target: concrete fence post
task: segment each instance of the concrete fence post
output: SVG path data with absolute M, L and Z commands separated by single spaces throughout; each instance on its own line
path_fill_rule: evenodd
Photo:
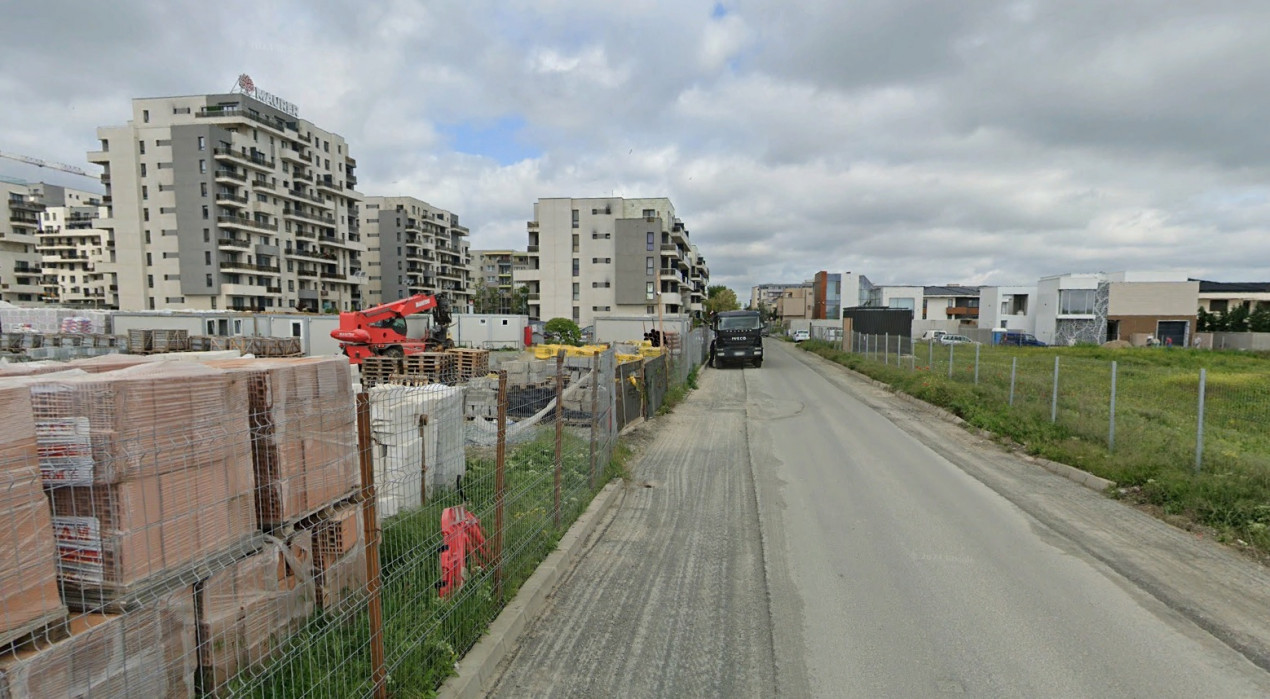
M 980 361 L 980 354 L 981 346 L 976 343 L 975 348 L 974 384 L 979 384 Z
M 883 346 L 884 364 L 889 365 L 889 332 L 884 334 L 884 342 Z
M 1014 403 L 1017 369 L 1017 357 L 1012 357 L 1012 364 L 1010 381 L 1009 400 L 1009 405 L 1012 407 Z
M 928 369 L 933 370 L 933 354 L 934 340 L 928 342 L 928 349 L 929 353 L 928 360 Z
M 1055 356 L 1052 394 L 1051 417 L 1051 422 L 1055 424 L 1057 420 L 1059 381 L 1059 356 Z
M 1114 452 L 1115 437 L 1116 417 L 1117 371 L 1118 367 L 1117 362 L 1113 360 L 1111 364 L 1110 398 L 1109 411 L 1110 412 L 1109 423 L 1108 449 L 1110 454 Z
M 948 378 L 951 380 L 954 376 L 954 354 L 955 344 L 949 344 L 949 357 Z
M 1195 464 L 1195 468 L 1198 473 L 1202 468 L 1203 447 L 1204 431 L 1204 420 L 1206 389 L 1206 369 L 1201 368 L 1199 378 L 1198 403 L 1197 432 Z

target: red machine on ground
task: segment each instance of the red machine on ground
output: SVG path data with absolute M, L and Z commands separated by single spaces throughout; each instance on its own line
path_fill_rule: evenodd
M 417 295 L 409 298 L 359 311 L 341 312 L 339 329 L 331 332 L 333 338 L 340 341 L 342 350 L 353 364 L 360 364 L 365 357 L 373 355 L 400 356 L 447 349 L 453 345 L 448 338 L 448 327 L 451 322 L 448 300 L 443 296 Z M 432 314 L 432 326 L 427 338 L 413 339 L 407 336 L 406 316 L 430 311 Z

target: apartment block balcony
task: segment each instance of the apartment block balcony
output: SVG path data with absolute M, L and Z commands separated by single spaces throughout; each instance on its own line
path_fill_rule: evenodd
M 276 191 L 277 188 L 275 184 L 266 178 L 256 177 L 250 181 L 254 187 L 260 189 L 264 189 L 272 191 Z
M 332 253 L 318 251 L 314 249 L 290 248 L 286 249 L 286 256 L 297 258 L 303 258 L 319 260 L 337 260 L 338 256 Z
M 297 209 L 291 208 L 284 208 L 283 212 L 284 216 L 312 221 L 323 225 L 334 226 L 336 222 L 334 216 L 328 215 L 317 215 L 303 212 Z
M 218 159 L 228 159 L 243 163 L 250 166 L 272 171 L 277 163 L 273 160 L 269 159 L 262 154 L 258 153 L 245 153 L 240 151 L 236 151 L 231 148 L 221 147 L 217 147 L 213 149 L 213 156 Z
M 236 168 L 216 168 L 214 175 L 215 179 L 220 180 L 225 179 L 234 180 L 242 182 L 246 182 L 247 178 L 247 174 L 239 172 Z
M 224 271 L 244 271 L 269 274 L 273 275 L 280 274 L 280 268 L 276 266 L 261 265 L 252 263 L 233 261 L 220 261 L 219 268 Z
M 194 114 L 196 118 L 221 118 L 235 120 L 248 120 L 265 126 L 272 129 L 285 136 L 290 137 L 287 132 L 296 133 L 295 124 L 281 122 L 234 107 L 211 106 L 202 108 Z
M 337 280 L 342 281 L 347 279 L 347 275 L 342 273 L 336 272 L 322 272 L 319 277 L 324 280 Z
M 340 183 L 328 178 L 318 178 L 316 181 L 316 187 L 332 191 L 338 193 L 343 193 L 344 188 Z
M 230 207 L 241 208 L 249 203 L 249 198 L 245 196 L 241 196 L 227 190 L 218 190 L 215 196 L 215 202 L 219 205 L 229 206 Z
M 223 225 L 244 227 L 270 231 L 277 231 L 278 227 L 276 224 L 268 223 L 240 216 L 225 215 L 221 214 L 216 217 L 218 224 Z

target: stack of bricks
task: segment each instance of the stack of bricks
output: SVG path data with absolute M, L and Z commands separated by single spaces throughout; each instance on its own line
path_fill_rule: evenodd
M 242 414 L 251 424 L 251 458 L 256 486 L 257 526 L 268 532 L 293 524 L 332 504 L 350 498 L 360 485 L 354 402 L 347 359 L 332 357 L 313 358 L 208 361 L 207 365 L 246 379 L 249 389 L 249 404 Z
M 38 634 L 65 619 L 67 611 L 60 598 L 56 570 L 57 552 L 49 505 L 42 488 L 34 426 L 27 388 L 18 384 L 0 388 L 0 414 L 5 416 L 0 428 L 0 648 Z
M 180 575 L 194 565 L 244 544 L 255 536 L 252 514 L 254 506 L 245 380 L 195 364 L 172 362 L 80 376 L 46 375 L 20 379 L 29 385 L 43 484 L 50 491 L 60 568 L 67 603 L 76 608 L 95 608 L 100 602 L 126 596 L 164 579 Z
M 346 505 L 320 521 L 313 528 L 313 556 L 316 573 L 317 601 L 320 608 L 329 611 L 338 609 L 365 589 L 367 585 L 367 576 L 365 552 L 362 536 L 363 520 L 360 505 Z

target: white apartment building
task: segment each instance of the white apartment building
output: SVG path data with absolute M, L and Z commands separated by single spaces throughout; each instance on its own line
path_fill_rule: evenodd
M 37 247 L 43 272 L 45 302 L 59 305 L 92 308 L 118 308 L 118 287 L 116 255 L 111 231 L 98 227 L 98 221 L 109 214 L 100 194 L 42 183 L 32 187 L 33 196 L 45 206 L 41 213 Z
M 39 218 L 44 206 L 32 192 L 32 184 L 4 177 L 0 182 L 0 300 L 22 306 L 33 306 L 42 303 L 43 288 L 40 256 L 37 250 Z
M 524 285 L 516 283 L 515 276 L 529 268 L 529 256 L 527 252 L 514 250 L 472 250 L 471 254 L 475 268 L 474 289 L 478 296 L 484 293 L 489 300 L 490 309 L 477 308 L 476 312 L 508 314 L 517 312 L 514 308 L 514 293 L 516 288 Z
M 113 236 L 118 269 L 119 305 L 124 310 L 179 309 L 349 310 L 363 303 L 365 245 L 359 236 L 355 162 L 343 138 L 299 117 L 297 108 L 240 80 L 245 91 L 225 94 L 133 99 L 131 120 L 125 125 L 98 128 L 101 150 L 89 153 L 89 161 L 102 165 L 108 215 L 97 224 Z
M 368 196 L 363 199 L 360 224 L 367 244 L 368 296 L 372 300 L 368 305 L 391 302 L 418 294 L 447 295 L 455 312 L 468 312 L 472 299 L 472 276 L 468 229 L 460 225 L 458 215 L 409 196 Z
M 534 220 L 528 222 L 528 269 L 514 274 L 514 281 L 529 286 L 531 317 L 547 320 L 556 317 L 570 318 L 584 327 L 592 324 L 597 317 L 620 315 L 688 315 L 702 312 L 710 274 L 704 258 L 689 239 L 689 233 L 668 198 L 543 198 L 534 204 Z

